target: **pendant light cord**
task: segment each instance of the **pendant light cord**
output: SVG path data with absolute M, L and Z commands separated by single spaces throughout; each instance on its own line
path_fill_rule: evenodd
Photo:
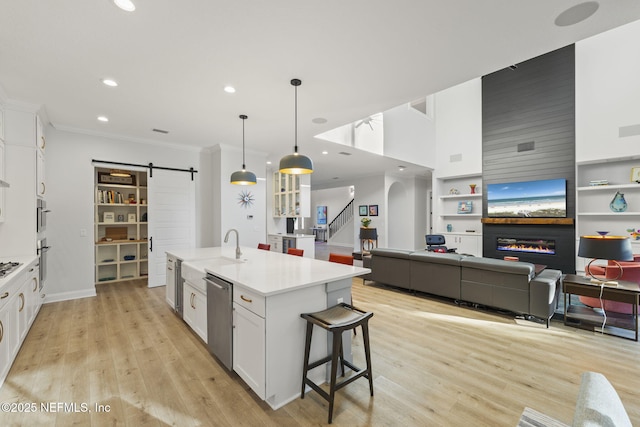
M 295 125 L 295 134 L 294 138 L 295 144 L 294 149 L 294 153 L 298 153 L 297 140 L 297 114 L 298 110 L 297 103 L 297 90 L 298 86 L 296 84 L 295 87 L 295 103 L 294 101 L 295 109 L 295 117 L 294 121 Z
M 238 116 L 242 119 L 242 153 L 243 161 L 242 168 L 243 172 L 246 168 L 245 163 L 245 120 L 249 117 L 243 114 L 243 115 Z

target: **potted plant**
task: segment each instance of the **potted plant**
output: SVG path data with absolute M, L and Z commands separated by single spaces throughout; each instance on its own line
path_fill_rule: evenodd
M 368 227 L 371 222 L 371 219 L 366 217 L 365 217 L 361 219 L 362 226 L 365 228 L 369 228 Z

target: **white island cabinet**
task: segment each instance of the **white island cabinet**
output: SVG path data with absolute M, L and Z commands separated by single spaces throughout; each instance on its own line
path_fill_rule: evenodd
M 368 269 L 243 247 L 241 260 L 234 260 L 235 251 L 231 248 L 221 248 L 217 258 L 197 262 L 208 272 L 233 284 L 233 369 L 261 399 L 265 400 L 273 409 L 277 409 L 300 396 L 306 323 L 299 315 L 303 313 L 320 311 L 341 301 L 350 302 L 352 277 L 370 273 Z M 326 331 L 315 328 L 311 351 L 311 359 L 319 359 L 327 354 L 328 344 Z M 321 366 L 312 371 L 310 376 L 320 384 L 326 379 L 326 366 Z M 344 358 L 351 359 L 350 335 L 345 333 Z

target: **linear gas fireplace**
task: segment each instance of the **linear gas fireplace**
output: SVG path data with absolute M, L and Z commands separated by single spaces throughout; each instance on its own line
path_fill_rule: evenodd
M 556 252 L 555 247 L 555 240 L 547 239 L 523 238 L 497 237 L 496 242 L 496 248 L 498 251 L 519 252 L 538 254 L 555 255 Z

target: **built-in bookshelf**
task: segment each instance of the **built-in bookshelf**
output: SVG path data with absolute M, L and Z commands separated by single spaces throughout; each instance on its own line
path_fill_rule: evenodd
M 96 168 L 95 181 L 95 227 L 94 231 L 95 243 L 95 283 L 102 283 L 136 279 L 148 276 L 147 227 L 147 177 L 146 172 L 129 171 L 118 171 L 129 176 L 112 176 L 109 169 Z

